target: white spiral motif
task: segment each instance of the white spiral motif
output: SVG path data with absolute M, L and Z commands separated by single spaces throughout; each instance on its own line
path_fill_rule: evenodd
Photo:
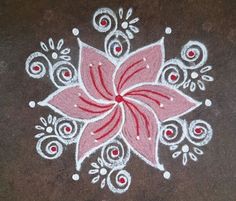
M 36 53 L 32 53 L 27 59 L 25 65 L 26 72 L 28 73 L 30 77 L 32 77 L 36 79 L 42 78 L 46 73 L 47 69 L 48 70 L 50 71 L 52 67 L 51 63 L 45 55 L 39 52 L 34 52 Z M 47 67 L 48 69 L 45 68 Z
M 52 71 L 50 71 L 50 77 L 52 81 L 55 85 L 55 86 L 60 87 L 65 85 L 69 85 L 74 83 L 77 82 L 78 77 L 77 72 L 75 68 L 70 62 L 64 61 L 59 61 L 53 65 Z
M 161 131 L 160 142 L 165 145 L 171 146 L 172 145 L 178 144 L 182 141 L 183 141 L 185 137 L 185 133 L 186 123 L 184 120 L 176 119 L 174 120 L 172 120 L 164 122 L 161 127 Z
M 201 43 L 197 41 L 190 41 L 186 44 L 185 44 L 181 51 L 181 56 L 184 61 L 188 63 L 188 65 L 186 65 L 186 68 L 190 69 L 194 69 L 198 68 L 202 66 L 206 63 L 208 56 L 207 50 L 204 44 Z
M 51 159 L 49 160 L 55 159 L 61 156 L 61 155 L 63 151 L 63 147 L 61 143 L 62 142 L 59 142 L 58 138 L 53 135 L 49 135 L 49 136 L 42 137 L 42 138 L 38 140 L 36 147 L 36 149 L 39 155 L 46 159 Z
M 122 168 L 126 164 L 130 157 L 130 150 L 126 144 L 122 141 L 115 139 L 110 143 L 102 148 L 101 156 L 104 163 L 107 167 L 112 168 L 118 169 Z
M 131 183 L 131 177 L 129 173 L 125 170 L 114 170 L 110 172 L 107 178 L 107 184 L 110 190 L 115 193 L 123 193 L 127 191 Z M 115 173 L 116 171 L 116 175 Z
M 181 86 L 186 81 L 187 77 L 187 71 L 183 68 L 185 68 L 185 65 L 180 60 L 176 59 L 172 59 L 165 62 L 162 72 L 161 77 L 161 82 L 165 84 L 167 84 L 173 86 L 177 88 Z
M 118 31 L 111 32 L 106 36 L 104 46 L 105 44 L 105 50 L 108 55 L 113 58 L 120 59 L 120 58 L 125 56 L 129 53 L 130 49 L 130 42 L 127 36 L 122 31 L 116 30 Z
M 74 143 L 76 137 L 78 133 L 78 127 L 76 121 L 72 120 L 71 120 L 67 118 L 61 117 L 63 118 L 59 118 L 55 123 L 54 127 L 55 133 L 62 142 L 67 145 L 73 143 Z
M 117 18 L 115 12 L 108 8 L 100 8 L 94 13 L 93 20 L 93 25 L 96 30 L 100 32 L 106 32 L 111 31 L 112 26 L 114 26 L 113 30 L 116 30 L 117 28 Z M 113 23 L 112 24 L 112 19 L 115 22 Z
M 202 120 L 195 120 L 191 122 L 189 126 L 189 131 L 187 135 L 186 136 L 189 141 L 194 144 L 198 146 L 203 146 L 209 143 L 210 140 L 212 139 L 213 131 L 210 125 L 206 122 Z

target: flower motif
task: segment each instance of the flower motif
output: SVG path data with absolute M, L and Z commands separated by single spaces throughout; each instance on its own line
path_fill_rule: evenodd
M 207 72 L 211 70 L 213 68 L 210 66 L 206 66 L 202 68 L 194 69 L 191 73 L 191 78 L 186 81 L 183 85 L 183 88 L 187 88 L 190 87 L 190 91 L 193 92 L 196 90 L 197 86 L 198 86 L 199 89 L 203 91 L 206 90 L 204 80 L 205 82 L 214 81 L 214 78 L 212 76 L 206 75 L 204 74 Z
M 123 20 L 121 24 L 121 26 L 125 31 L 127 35 L 130 38 L 128 39 L 132 39 L 134 38 L 134 34 L 132 33 L 137 33 L 139 32 L 139 28 L 133 25 L 139 21 L 139 18 L 137 17 L 131 20 L 128 19 L 132 16 L 133 10 L 132 8 L 129 8 L 128 12 L 127 10 L 126 16 L 123 16 L 124 14 L 123 8 L 120 8 L 119 11 L 119 16 L 121 20 Z
M 198 160 L 197 156 L 192 152 L 191 152 L 189 147 L 186 143 L 185 145 L 183 145 L 179 151 L 175 151 L 172 155 L 172 156 L 174 159 L 178 157 L 182 154 L 182 163 L 184 166 L 187 165 L 188 159 L 189 156 L 191 160 L 196 161 Z M 197 154 L 199 155 L 203 155 L 203 151 L 200 149 L 196 147 L 193 147 L 193 151 Z
M 46 134 L 50 134 L 52 133 L 54 129 L 54 125 L 57 119 L 56 117 L 52 117 L 51 113 L 50 116 L 49 114 L 46 120 L 44 117 L 39 118 L 41 119 L 40 120 L 42 124 L 40 125 L 36 125 L 35 128 L 40 131 L 42 132 L 37 134 L 36 135 L 36 136 L 34 137 L 39 138 L 42 136 Z
M 91 165 L 94 169 L 89 170 L 89 174 L 94 175 L 94 178 L 92 179 L 92 183 L 97 183 L 101 177 L 105 177 L 103 176 L 107 175 L 107 170 L 104 166 L 104 164 L 101 158 L 99 157 L 98 156 L 97 163 L 95 162 L 91 163 Z M 105 188 L 104 187 L 106 183 L 106 178 L 103 178 L 100 185 L 101 188 Z
M 53 42 L 52 38 L 49 38 L 48 42 L 49 46 L 47 46 L 44 42 L 40 42 L 40 45 L 42 49 L 46 52 L 52 51 L 50 52 L 52 52 L 51 57 L 55 60 L 59 58 L 66 61 L 70 61 L 71 59 L 71 57 L 67 55 L 70 53 L 70 48 L 68 48 L 62 49 L 63 43 L 64 45 L 64 40 L 62 39 L 59 40 L 56 46 L 55 45 L 54 40 Z
M 39 103 L 42 106 L 49 106 L 55 111 L 65 116 L 78 120 L 83 121 L 84 125 L 80 132 L 76 150 L 76 156 L 77 168 L 79 171 L 82 161 L 89 155 L 102 146 L 110 141 L 118 135 L 120 135 L 133 151 L 150 165 L 162 169 L 157 155 L 158 151 L 159 126 L 161 122 L 174 117 L 182 115 L 191 110 L 195 109 L 200 103 L 185 95 L 177 89 L 172 88 L 159 84 L 158 80 L 164 60 L 164 49 L 163 38 L 160 41 L 144 47 L 136 51 L 119 64 L 112 63 L 104 53 L 80 41 L 80 61 L 78 74 L 80 82 L 78 85 L 63 87 L 58 90 Z

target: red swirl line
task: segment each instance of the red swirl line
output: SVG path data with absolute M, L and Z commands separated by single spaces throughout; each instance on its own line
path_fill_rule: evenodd
M 119 90 L 117 91 L 119 91 L 121 87 L 120 86 L 121 83 L 123 79 L 125 74 L 133 67 L 143 61 L 142 59 L 140 60 L 139 60 L 136 62 L 130 65 L 122 74 L 119 81 L 117 89 Z
M 94 133 L 100 132 L 100 131 L 104 129 L 113 121 L 115 116 L 116 116 L 118 108 L 117 107 L 113 115 L 109 121 L 105 123 L 105 124 L 93 132 Z
M 141 67 L 143 68 L 140 68 L 135 71 L 126 78 L 122 83 L 119 89 L 121 89 L 126 82 L 134 75 L 139 72 L 147 68 L 145 67 Z
M 97 111 L 93 111 L 83 107 L 79 106 L 78 108 L 79 108 L 84 111 L 92 113 L 103 113 L 109 110 L 111 108 L 109 108 L 105 110 Z
M 161 102 L 160 104 L 160 101 L 156 100 L 153 98 L 148 96 L 148 95 L 136 93 L 130 92 L 129 95 L 133 95 L 136 96 L 134 95 L 138 96 L 142 96 L 147 98 L 150 99 L 156 103 L 160 106 Z
M 111 104 L 107 105 L 102 106 L 104 105 L 98 105 L 87 100 L 82 97 L 79 97 L 82 101 L 90 105 L 100 108 L 110 108 L 112 105 Z
M 95 77 L 94 76 L 92 67 L 89 66 L 90 70 L 90 75 L 92 79 L 93 84 L 96 89 L 102 97 L 108 100 L 112 100 L 111 99 L 105 96 L 100 90 L 97 86 L 95 81 Z
M 139 111 L 138 112 L 143 118 L 145 122 L 145 125 L 147 126 L 145 126 L 148 132 L 148 135 L 146 136 L 150 137 L 149 123 L 147 118 L 144 113 L 139 110 L 135 105 L 131 103 L 126 101 L 126 103 L 131 105 L 132 106 L 137 110 L 135 111 Z
M 111 133 L 109 132 L 111 132 L 116 128 L 118 123 L 120 122 L 121 118 L 121 114 L 119 114 L 119 117 L 112 128 L 98 138 L 95 139 L 98 140 L 99 140 L 105 137 Z
M 111 93 L 111 91 L 110 93 L 106 86 L 104 82 L 103 75 L 102 74 L 101 65 L 99 65 L 98 68 L 99 75 L 100 81 L 103 87 L 107 93 L 111 96 L 113 96 Z
M 165 95 L 161 93 L 150 90 L 141 89 L 139 90 L 135 90 L 127 93 L 124 95 L 129 95 L 130 93 L 137 92 L 149 92 L 160 96 L 169 100 L 172 99 L 170 97 Z

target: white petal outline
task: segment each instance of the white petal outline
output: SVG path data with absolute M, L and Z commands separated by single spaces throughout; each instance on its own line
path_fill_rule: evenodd
M 104 188 L 106 183 L 105 183 L 106 181 L 105 177 L 101 182 L 100 186 L 102 190 Z
M 139 20 L 139 18 L 137 17 L 133 19 L 128 23 L 130 24 L 134 24 L 138 22 Z
M 200 70 L 200 73 L 204 73 L 209 71 L 212 70 L 212 66 L 206 66 Z
M 214 78 L 212 76 L 206 75 L 202 75 L 202 79 L 205 81 L 212 82 L 210 81 L 214 81 Z
M 131 31 L 127 30 L 125 31 L 129 39 L 133 39 L 134 37 L 133 33 Z
M 119 8 L 119 16 L 121 20 L 123 17 L 123 8 Z
M 67 48 L 63 49 L 60 53 L 65 55 L 70 53 L 70 48 Z
M 188 87 L 189 87 L 189 85 L 191 81 L 191 79 L 190 79 L 184 83 L 183 86 L 184 89 Z
M 91 183 L 95 184 L 96 183 L 99 181 L 100 177 L 100 175 L 98 175 L 92 179 Z
M 48 44 L 49 42 L 49 46 L 53 51 L 55 49 L 54 42 L 51 37 L 50 39 L 49 37 Z
M 172 145 L 168 148 L 172 151 L 173 151 L 177 149 L 178 147 L 178 145 Z
M 47 126 L 47 122 L 45 118 L 44 117 L 40 117 L 40 120 L 44 126 Z
M 174 159 L 178 157 L 179 157 L 182 152 L 181 151 L 177 151 L 172 154 L 172 158 L 174 158 Z
M 62 55 L 64 56 L 59 56 L 59 58 L 65 60 L 66 61 L 70 61 L 71 59 L 71 57 L 66 55 Z
M 131 8 L 129 8 L 126 15 L 126 19 L 127 21 L 132 14 L 133 12 L 133 9 Z
M 44 135 L 46 134 L 44 133 L 39 133 L 35 135 L 35 138 L 39 138 L 43 136 Z
M 206 91 L 205 85 L 200 79 L 199 81 L 198 79 L 197 84 L 200 90 L 204 91 L 205 89 Z
M 51 124 L 52 122 L 52 115 L 50 113 L 48 116 L 48 124 Z
M 131 25 L 129 25 L 130 30 L 135 33 L 138 33 L 139 32 L 139 28 L 135 26 Z
M 204 153 L 202 150 L 196 147 L 193 148 L 193 149 L 195 153 L 199 155 L 203 155 Z
M 190 84 L 190 91 L 193 92 L 196 90 L 196 84 L 192 81 Z
M 35 125 L 35 129 L 40 130 L 45 130 L 45 128 L 40 125 Z
M 104 164 L 101 158 L 99 157 L 98 156 L 97 160 L 101 167 L 105 166 L 104 165 Z
M 182 163 L 185 167 L 188 161 L 187 153 L 183 153 L 183 156 Z
M 57 50 L 60 50 L 64 43 L 64 40 L 62 39 L 60 39 L 57 44 Z
M 97 169 L 99 169 L 100 168 L 96 162 L 92 162 L 91 165 L 93 167 Z
M 54 116 L 52 121 L 52 125 L 54 125 L 57 120 L 57 117 Z
M 91 175 L 96 174 L 100 171 L 97 169 L 92 169 L 90 170 L 89 170 L 88 174 L 93 174 Z
M 191 152 L 189 152 L 189 155 L 192 160 L 196 162 L 198 159 L 195 154 L 194 154 Z
M 42 49 L 46 52 L 50 51 L 48 49 L 48 48 L 44 42 L 40 42 L 40 45 Z

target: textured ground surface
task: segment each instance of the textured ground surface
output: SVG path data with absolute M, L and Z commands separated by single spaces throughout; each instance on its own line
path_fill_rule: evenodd
M 119 1 L 79 1 L 15 0 L 0 0 L 0 146 L 0 200 L 5 201 L 119 201 L 232 201 L 236 200 L 236 169 L 235 154 L 236 114 L 235 99 L 236 95 L 235 84 L 236 67 L 235 58 L 236 39 L 235 12 L 236 6 L 234 0 L 184 1 L 135 0 Z M 24 69 L 24 63 L 29 54 L 39 48 L 39 41 L 46 41 L 51 35 L 56 39 L 63 37 L 72 50 L 78 46 L 71 32 L 73 27 L 80 27 L 80 39 L 102 50 L 104 36 L 93 29 L 91 21 L 93 14 L 97 8 L 106 6 L 116 10 L 121 6 L 125 8 L 133 7 L 135 15 L 141 18 L 139 25 L 140 31 L 132 42 L 132 50 L 162 38 L 166 26 L 172 27 L 173 33 L 165 38 L 166 58 L 172 58 L 178 55 L 183 44 L 190 40 L 199 40 L 207 46 L 209 53 L 208 63 L 214 67 L 212 74 L 216 80 L 207 86 L 207 91 L 203 93 L 194 93 L 194 99 L 203 100 L 207 97 L 213 101 L 213 107 L 209 108 L 202 107 L 186 117 L 188 120 L 200 118 L 209 122 L 214 130 L 214 138 L 204 150 L 205 152 L 198 163 L 191 163 L 185 168 L 181 165 L 181 161 L 173 161 L 168 151 L 163 148 L 161 154 L 163 161 L 172 173 L 172 180 L 164 180 L 160 172 L 148 166 L 134 155 L 128 163 L 127 169 L 132 175 L 132 183 L 128 192 L 121 195 L 115 195 L 107 189 L 101 190 L 98 185 L 90 184 L 91 178 L 87 173 L 90 165 L 89 161 L 84 161 L 78 184 L 71 179 L 71 175 L 75 172 L 74 161 L 74 146 L 69 147 L 58 160 L 48 161 L 41 158 L 35 151 L 34 126 L 40 116 L 46 116 L 53 111 L 49 109 L 38 107 L 31 109 L 27 106 L 30 100 L 39 101 L 56 89 L 48 79 L 35 80 L 28 77 Z M 91 161 L 96 158 L 96 154 L 91 157 Z

